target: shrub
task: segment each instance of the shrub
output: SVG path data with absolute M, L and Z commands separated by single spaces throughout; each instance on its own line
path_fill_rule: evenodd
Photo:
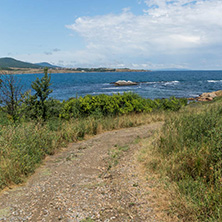
M 97 96 L 88 95 L 84 97 L 80 97 L 79 99 L 74 98 L 67 101 L 68 102 L 63 102 L 63 107 L 59 117 L 66 119 L 90 116 L 90 115 L 105 116 L 116 116 L 131 113 L 150 112 L 154 110 L 169 110 L 176 111 L 187 104 L 187 99 L 177 99 L 173 97 L 169 99 L 158 99 L 154 100 L 148 99 L 143 98 L 136 94 L 132 93 L 126 93 L 122 94 L 115 94 L 111 96 L 106 95 L 102 94 Z

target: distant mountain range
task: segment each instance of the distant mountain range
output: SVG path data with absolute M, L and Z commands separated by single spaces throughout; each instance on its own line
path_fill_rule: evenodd
M 36 63 L 34 64 L 42 67 L 55 68 L 59 68 L 59 66 L 55 66 L 51 64 L 46 62 L 41 62 L 43 63 Z
M 4 72 L 6 72 L 10 74 L 33 73 L 37 73 L 42 72 L 43 67 L 47 67 L 50 68 L 50 73 L 73 73 L 92 72 L 147 72 L 151 70 L 136 69 L 122 68 L 68 68 L 56 66 L 51 64 L 47 62 L 36 63 L 32 63 L 20 61 L 13 58 L 6 57 L 4 58 L 0 58 L 0 74 Z
M 51 64 L 46 62 L 38 63 L 35 64 L 21 61 L 11 58 L 9 58 L 5 57 L 7 58 L 0 58 L 0 68 L 4 69 L 5 68 L 35 68 L 33 69 L 38 68 L 36 69 L 45 67 L 52 68 L 57 68 L 58 66 L 51 65 Z

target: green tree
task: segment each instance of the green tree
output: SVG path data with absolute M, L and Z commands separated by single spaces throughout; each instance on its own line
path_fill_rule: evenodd
M 51 93 L 52 93 L 52 89 L 50 89 L 51 83 L 50 84 L 51 78 L 52 77 L 48 75 L 48 69 L 46 66 L 44 69 L 44 75 L 41 79 L 37 78 L 32 84 L 31 86 L 35 91 L 34 99 L 36 100 L 36 104 L 35 102 L 36 107 L 40 112 L 40 114 L 43 120 L 45 121 L 47 116 L 47 106 L 46 101 Z

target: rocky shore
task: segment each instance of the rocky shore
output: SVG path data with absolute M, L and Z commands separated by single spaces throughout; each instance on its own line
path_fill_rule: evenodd
M 205 93 L 203 93 L 198 97 L 192 98 L 188 98 L 188 100 L 204 101 L 211 101 L 215 99 L 213 98 L 220 97 L 222 96 L 222 90 L 218 90 L 218 91 L 209 92 Z

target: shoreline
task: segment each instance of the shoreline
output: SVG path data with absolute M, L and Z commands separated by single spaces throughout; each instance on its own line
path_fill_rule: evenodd
M 109 69 L 102 71 L 92 71 L 88 70 L 84 71 L 84 69 L 82 70 L 63 69 L 50 69 L 49 67 L 48 72 L 49 74 L 53 74 L 76 73 L 115 73 L 132 72 L 151 72 L 151 70 L 139 70 L 127 69 L 123 69 L 107 70 Z M 44 73 L 44 69 L 19 69 L 13 70 L 0 70 L 0 74 L 40 74 Z

